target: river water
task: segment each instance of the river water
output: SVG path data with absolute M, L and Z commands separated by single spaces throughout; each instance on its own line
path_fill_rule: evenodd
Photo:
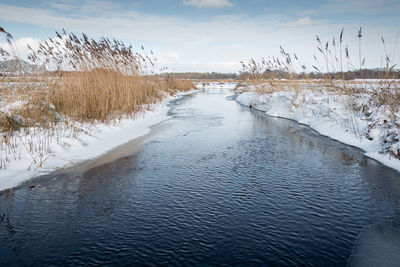
M 394 259 L 397 248 L 375 248 L 374 244 L 399 244 L 400 174 L 364 156 L 360 150 L 339 143 L 318 134 L 306 127 L 289 120 L 273 118 L 239 105 L 229 97 L 233 92 L 226 89 L 210 89 L 180 99 L 171 104 L 170 119 L 153 127 L 151 134 L 141 139 L 140 144 L 128 144 L 120 149 L 122 157 L 111 162 L 103 161 L 95 167 L 61 171 L 32 181 L 1 196 L 0 251 L 0 265 L 133 265 L 307 265 L 342 266 L 348 264 L 361 265 L 368 251 L 395 252 L 384 259 Z M 112 153 L 118 155 L 118 149 Z

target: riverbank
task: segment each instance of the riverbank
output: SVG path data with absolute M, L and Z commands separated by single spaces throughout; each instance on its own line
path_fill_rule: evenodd
M 113 148 L 145 134 L 150 131 L 149 127 L 165 119 L 168 110 L 166 106 L 171 99 L 178 97 L 183 93 L 196 89 L 192 81 L 179 79 L 171 75 L 157 76 L 156 58 L 152 51 L 148 54 L 142 45 L 140 51 L 134 51 L 132 45 L 125 45 L 122 41 L 105 37 L 94 39 L 83 33 L 78 35 L 64 31 L 55 33 L 57 37 L 50 38 L 35 48 L 28 46 L 28 61 L 22 60 L 11 33 L 0 27 L 0 37 L 4 37 L 8 47 L 1 49 L 0 84 L 0 191 L 15 186 L 28 179 L 96 157 Z
M 61 265 L 156 265 L 161 262 L 167 265 L 217 265 L 254 264 L 255 260 L 271 266 L 287 265 L 346 266 L 359 233 L 364 227 L 397 216 L 400 197 L 400 174 L 364 156 L 360 150 L 326 138 L 293 121 L 273 118 L 251 110 L 234 102 L 233 91 L 222 88 L 234 85 L 208 85 L 200 92 L 170 103 L 169 120 L 152 127 L 150 133 L 109 153 L 114 155 L 134 143 L 141 144 L 135 152 L 113 161 L 81 172 L 80 165 L 71 172 L 62 170 L 31 181 L 2 196 L 0 203 L 0 215 L 4 217 L 0 233 L 1 266 L 9 266 L 14 264 L 47 266 L 55 262 Z M 379 244 L 390 244 L 390 239 Z M 62 243 L 59 235 L 51 233 L 62 233 Z
M 196 89 L 186 92 L 179 92 L 173 96 L 168 97 L 156 104 L 152 105 L 148 111 L 138 113 L 135 118 L 128 118 L 122 119 L 116 124 L 96 123 L 98 124 L 82 124 L 74 126 L 72 131 L 69 126 L 67 131 L 61 124 L 58 129 L 50 131 L 45 129 L 33 129 L 36 131 L 34 135 L 30 134 L 24 135 L 22 132 L 18 133 L 13 146 L 4 147 L 3 150 L 8 150 L 9 159 L 5 167 L 0 170 L 0 191 L 6 190 L 14 187 L 32 178 L 39 176 L 48 174 L 56 170 L 73 166 L 87 160 L 94 159 L 119 146 L 149 133 L 152 126 L 168 119 L 169 103 L 175 99 L 200 91 Z M 36 147 L 27 149 L 31 143 Z M 39 152 L 33 156 L 31 150 Z
M 378 161 L 387 166 L 400 171 L 400 161 L 398 157 L 400 154 L 400 131 L 399 127 L 400 119 L 400 112 L 395 113 L 395 115 L 391 114 L 386 107 L 377 105 L 371 99 L 371 94 L 367 93 L 360 94 L 356 97 L 332 92 L 321 86 L 316 90 L 300 84 L 300 86 L 306 87 L 301 90 L 285 89 L 262 93 L 257 93 L 255 89 L 250 85 L 242 87 L 242 91 L 236 99 L 238 103 L 264 112 L 268 115 L 274 117 L 279 117 L 293 120 L 310 127 L 319 133 L 338 141 L 361 149 L 365 151 L 365 155 Z M 379 90 L 379 86 L 368 88 L 373 91 Z

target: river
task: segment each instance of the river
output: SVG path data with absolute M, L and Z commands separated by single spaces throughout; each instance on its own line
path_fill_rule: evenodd
M 36 179 L 1 196 L 0 211 L 0 265 L 132 265 L 304 265 L 345 266 L 353 253 L 351 264 L 361 263 L 360 252 L 377 250 L 367 242 L 381 238 L 378 234 L 390 228 L 389 236 L 398 242 L 400 191 L 400 174 L 364 156 L 359 149 L 347 146 L 320 135 L 308 128 L 290 120 L 274 118 L 239 105 L 232 98 L 233 91 L 222 88 L 205 90 L 177 100 L 171 104 L 169 119 L 153 127 L 150 134 L 116 150 L 100 159 L 81 166 Z M 370 237 L 367 230 L 378 225 L 383 230 Z

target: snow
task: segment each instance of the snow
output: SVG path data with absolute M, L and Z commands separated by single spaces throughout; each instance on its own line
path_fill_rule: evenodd
M 6 113 L 13 109 L 23 106 L 23 102 L 21 101 L 15 101 L 6 105 L 4 105 L 1 101 L 0 99 L 0 112 L 2 112 Z
M 21 133 L 13 139 L 14 144 L 11 149 L 8 147 L 0 147 L 0 155 L 3 162 L 3 169 L 0 169 L 0 191 L 15 187 L 25 181 L 38 176 L 48 174 L 56 170 L 73 166 L 86 160 L 97 158 L 109 151 L 134 139 L 149 133 L 152 126 L 168 119 L 167 114 L 169 110 L 168 104 L 171 100 L 199 91 L 198 89 L 178 94 L 172 97 L 167 98 L 160 103 L 153 105 L 150 111 L 140 114 L 135 118 L 121 120 L 117 125 L 98 124 L 94 125 L 76 125 L 80 128 L 76 131 L 72 131 L 70 127 L 66 127 L 62 125 L 54 131 L 35 129 L 30 129 L 31 134 L 27 135 Z M 31 143 L 34 147 L 32 152 L 28 152 Z M 12 105 L 18 105 L 17 102 Z
M 240 94 L 236 99 L 237 102 L 243 105 L 248 106 L 250 107 L 253 102 L 258 102 L 257 99 L 257 95 L 251 92 L 245 92 L 241 94 Z M 259 102 L 260 104 L 262 103 L 260 102 Z
M 309 126 L 321 134 L 349 145 L 361 148 L 365 151 L 365 155 L 378 161 L 390 167 L 400 171 L 400 160 L 390 156 L 389 150 L 396 154 L 400 150 L 398 121 L 390 121 L 385 107 L 377 107 L 369 102 L 367 96 L 360 97 L 357 103 L 351 103 L 363 107 L 364 112 L 349 112 L 349 102 L 346 96 L 336 95 L 323 90 L 312 90 L 292 91 L 288 90 L 261 94 L 256 94 L 248 84 L 249 91 L 238 94 L 236 101 L 243 105 L 263 111 L 270 116 L 290 119 Z M 169 108 L 167 104 L 173 99 L 198 91 L 198 89 L 193 91 L 167 98 L 162 102 L 153 106 L 151 110 L 139 115 L 134 119 L 125 119 L 115 125 L 98 124 L 94 125 L 76 125 L 76 131 L 62 125 L 53 132 L 47 130 L 30 129 L 35 134 L 15 136 L 12 147 L 0 147 L 0 168 L 0 191 L 14 187 L 31 178 L 50 173 L 58 169 L 70 167 L 89 159 L 95 159 L 113 149 L 150 132 L 152 126 L 168 119 L 167 115 Z M 197 83 L 197 88 L 211 93 L 216 90 L 230 92 L 237 87 L 237 83 L 228 83 L 212 82 L 210 83 Z M 17 102 L 3 109 L 3 111 L 21 104 Z M 27 152 L 29 146 L 33 146 L 32 152 Z
M 388 109 L 382 106 L 378 107 L 371 102 L 367 94 L 360 96 L 355 104 L 346 95 L 336 95 L 325 90 L 311 90 L 305 89 L 301 91 L 287 90 L 262 94 L 261 95 L 254 92 L 253 88 L 249 86 L 249 91 L 239 94 L 235 101 L 241 104 L 264 112 L 270 116 L 291 119 L 305 125 L 307 125 L 321 134 L 351 146 L 357 147 L 365 151 L 365 155 L 378 161 L 387 166 L 400 171 L 400 160 L 392 156 L 390 152 L 397 154 L 400 148 L 400 131 L 398 127 L 399 123 L 389 116 Z M 351 104 L 366 108 L 366 112 L 354 110 L 350 108 Z
M 229 92 L 236 88 L 236 87 L 238 83 L 236 82 L 201 82 L 197 83 L 197 88 L 201 88 L 206 91 L 214 91 L 218 90 L 222 91 Z

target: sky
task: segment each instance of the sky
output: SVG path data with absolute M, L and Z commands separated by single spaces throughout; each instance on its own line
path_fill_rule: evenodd
M 96 39 L 102 36 L 116 38 L 139 49 L 143 45 L 148 51 L 153 50 L 158 59 L 159 68 L 167 66 L 169 71 L 182 72 L 237 72 L 241 70 L 241 61 L 279 55 L 281 46 L 290 53 L 296 52 L 302 63 L 310 67 L 314 63 L 313 55 L 318 55 L 316 38 L 317 34 L 323 43 L 332 42 L 333 36 L 338 40 L 341 29 L 344 28 L 344 45 L 349 45 L 350 56 L 356 66 L 358 59 L 358 45 L 357 32 L 361 26 L 363 30 L 361 51 L 365 61 L 365 66 L 371 68 L 381 66 L 382 59 L 385 55 L 385 49 L 381 41 L 381 36 L 385 38 L 386 50 L 394 64 L 400 61 L 400 44 L 398 48 L 400 25 L 400 0 L 281 0 L 277 1 L 267 0 L 105 0 L 98 1 L 94 0 L 0 0 L 0 25 L 13 35 L 21 57 L 25 57 L 27 43 L 34 47 L 40 42 L 55 36 L 55 31 L 63 29 L 76 33 L 83 32 Z M 5 47 L 4 38 L 0 42 L 0 46 Z

